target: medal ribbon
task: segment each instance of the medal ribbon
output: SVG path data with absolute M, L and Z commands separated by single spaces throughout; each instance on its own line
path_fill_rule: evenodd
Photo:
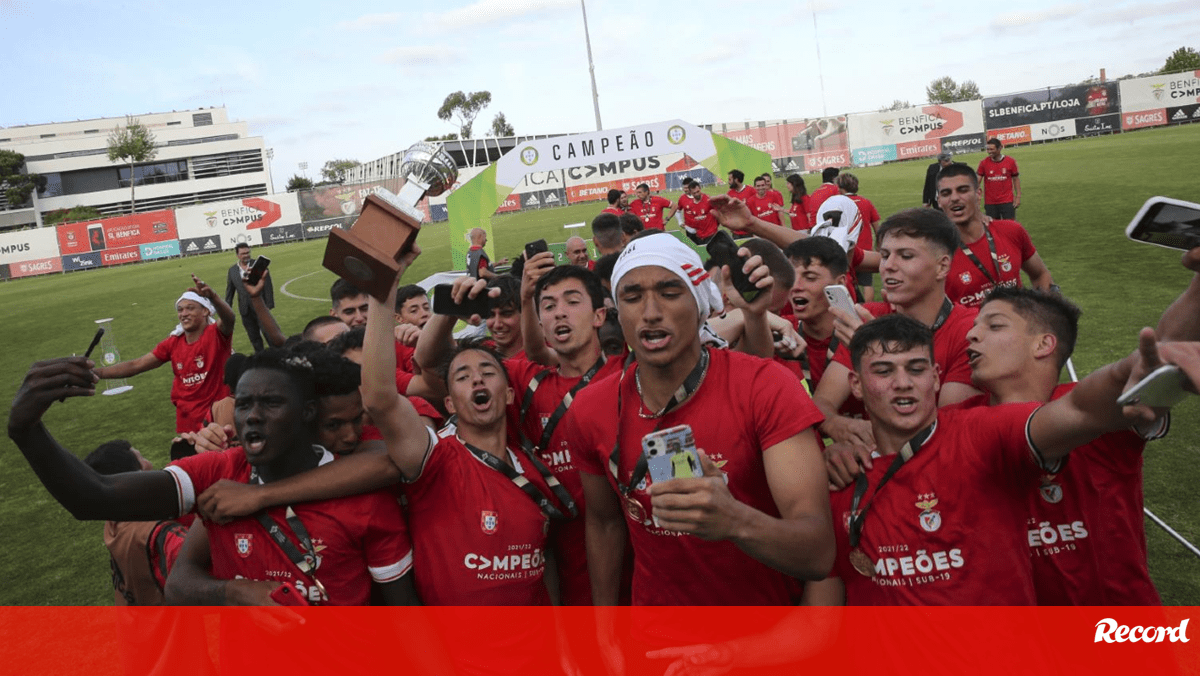
M 903 465 L 912 458 L 932 435 L 936 429 L 937 424 L 936 420 L 932 424 L 919 432 L 911 439 L 902 446 L 898 453 L 872 494 L 870 501 L 859 512 L 858 507 L 868 488 L 868 482 L 865 472 L 861 472 L 855 479 L 855 489 L 851 506 L 851 516 L 849 526 L 849 542 L 852 549 L 857 547 L 860 540 L 867 513 L 874 500 L 882 489 Z
M 525 456 L 541 475 L 555 496 L 566 509 L 570 516 L 566 515 L 553 504 L 545 494 L 522 474 L 493 455 L 469 443 L 462 441 L 463 445 L 484 464 L 507 477 L 531 499 L 545 515 L 552 519 L 565 521 L 577 516 L 577 508 L 571 496 L 553 475 L 548 468 L 531 453 Z
M 537 449 L 546 449 L 553 433 L 557 426 L 572 404 L 574 396 L 593 379 L 598 372 L 606 363 L 606 359 L 602 352 L 598 360 L 564 396 L 544 427 Z M 537 373 L 531 381 L 522 401 L 520 412 L 520 418 L 522 422 L 526 419 L 535 392 L 543 379 L 550 374 L 551 370 L 544 370 Z M 522 425 L 518 428 L 521 444 L 526 453 L 532 456 L 536 448 L 528 438 Z
M 312 540 L 304 525 L 289 504 L 285 513 L 286 526 L 282 526 L 268 515 L 265 510 L 254 515 L 256 519 L 304 576 L 308 577 L 319 590 L 323 599 L 329 599 L 324 586 L 316 577 L 317 558 Z M 300 551 L 282 530 L 289 526 L 289 531 L 302 545 L 306 553 Z M 252 466 L 249 483 L 264 484 L 256 469 Z M 323 447 L 314 446 L 313 450 L 319 456 L 326 452 Z
M 984 225 L 984 232 L 990 253 L 996 272 L 996 277 L 993 277 L 973 251 L 966 245 L 960 242 L 960 248 L 965 254 L 992 284 L 996 284 L 1000 274 L 1000 270 L 996 248 L 993 236 L 988 228 Z

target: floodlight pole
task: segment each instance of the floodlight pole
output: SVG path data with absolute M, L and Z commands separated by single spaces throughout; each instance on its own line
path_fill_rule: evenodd
M 819 30 L 817 26 L 816 8 L 810 0 L 809 5 L 813 20 L 814 26 L 814 43 L 816 50 L 820 86 L 823 110 L 823 116 L 827 117 L 828 115 L 825 94 L 823 76 L 823 69 L 821 64 L 821 60 L 819 44 Z
M 601 119 L 595 75 L 591 48 L 590 43 L 590 35 L 587 23 L 585 0 L 581 0 L 581 4 L 585 33 L 585 42 L 587 51 L 590 76 L 596 124 L 596 130 L 599 131 L 603 129 Z

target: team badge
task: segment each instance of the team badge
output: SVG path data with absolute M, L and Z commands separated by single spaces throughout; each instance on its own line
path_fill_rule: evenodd
M 250 556 L 252 552 L 253 540 L 253 534 L 237 533 L 239 534 L 235 534 L 235 543 L 237 552 L 242 558 L 246 558 Z
M 1062 501 L 1063 496 L 1062 487 L 1058 484 L 1054 482 L 1056 475 L 1052 474 L 1048 474 L 1041 477 L 1042 482 L 1039 491 L 1042 499 L 1051 504 L 1056 504 Z
M 998 259 L 1000 266 L 1001 271 L 1006 273 L 1012 271 L 1012 265 L 1010 260 L 1007 254 L 999 255 Z
M 674 125 L 667 130 L 667 137 L 669 142 L 675 145 L 681 144 L 686 138 L 686 132 L 680 125 Z
M 922 511 L 919 516 L 919 523 L 923 530 L 931 533 L 939 530 L 942 524 L 942 520 L 939 512 L 933 509 L 938 504 L 938 500 L 933 493 L 918 495 L 918 500 L 914 505 Z
M 531 146 L 527 146 L 521 150 L 519 157 L 524 164 L 528 166 L 532 166 L 538 162 L 539 156 L 537 149 Z
M 970 272 L 964 272 L 960 274 L 960 279 L 963 284 L 970 284 L 972 279 Z
M 484 533 L 490 535 L 497 533 L 498 523 L 498 513 L 493 511 L 482 511 L 481 520 L 481 527 Z
M 197 369 L 204 369 L 204 360 L 203 355 L 197 355 L 194 360 Z

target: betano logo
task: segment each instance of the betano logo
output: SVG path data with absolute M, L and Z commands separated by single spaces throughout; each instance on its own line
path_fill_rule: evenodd
M 1184 619 L 1178 627 L 1166 627 L 1136 626 L 1132 627 L 1121 625 L 1115 620 L 1110 617 L 1097 622 L 1094 643 L 1104 642 L 1109 643 L 1140 642 L 1148 643 L 1152 642 L 1161 643 L 1167 638 L 1172 642 L 1190 642 L 1185 632 L 1190 619 Z

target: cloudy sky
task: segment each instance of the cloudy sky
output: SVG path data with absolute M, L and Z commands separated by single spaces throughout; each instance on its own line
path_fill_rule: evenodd
M 277 190 L 306 161 L 310 178 L 328 158 L 373 160 L 428 136 L 457 130 L 435 116 L 449 92 L 490 90 L 493 104 L 475 121 L 476 135 L 482 135 L 497 112 L 503 112 L 519 133 L 577 132 L 595 129 L 580 2 L 571 0 L 447 0 L 443 2 L 225 2 L 0 0 L 0 62 L 6 63 L 0 127 L 226 105 L 232 119 L 242 120 L 275 151 L 273 169 Z M 616 127 L 676 118 L 698 123 L 789 118 L 875 110 L 897 99 L 923 103 L 925 84 L 938 76 L 975 80 L 985 96 L 1080 81 L 1106 68 L 1110 77 L 1156 70 L 1178 46 L 1200 47 L 1200 3 L 1195 0 L 1097 0 L 1051 4 L 1056 0 L 1012 0 L 1008 3 L 763 0 L 751 3 L 709 1 L 586 0 L 603 126 Z

